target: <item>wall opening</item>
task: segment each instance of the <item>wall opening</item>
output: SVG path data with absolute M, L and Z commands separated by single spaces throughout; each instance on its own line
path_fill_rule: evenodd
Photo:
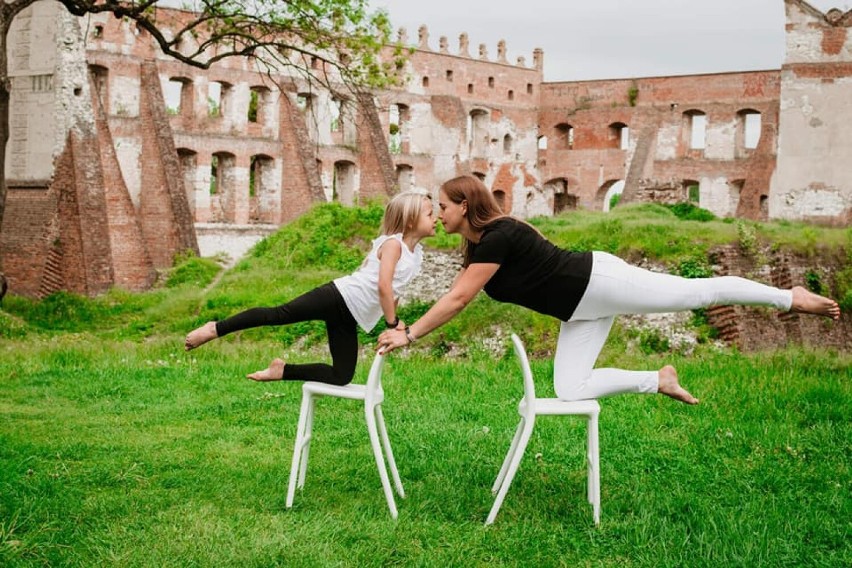
M 269 223 L 274 221 L 275 214 L 274 207 L 275 180 L 274 171 L 274 159 L 267 155 L 259 154 L 250 157 L 249 186 L 249 221 Z
M 108 88 L 109 84 L 109 70 L 105 67 L 97 65 L 90 65 L 89 69 L 97 96 L 100 104 L 103 109 L 105 114 L 109 114 L 109 92 Z
M 208 106 L 208 116 L 213 117 L 224 117 L 228 110 L 230 94 L 231 94 L 231 85 L 224 82 L 211 81 L 208 86 L 208 94 L 207 98 Z
M 195 220 L 196 203 L 195 200 L 195 183 L 197 172 L 197 152 L 186 148 L 177 148 L 177 152 L 180 166 L 181 173 L 192 218 Z
M 625 124 L 621 122 L 616 122 L 609 125 L 609 137 L 610 147 L 625 150 L 629 149 L 629 127 Z
M 480 157 L 485 156 L 489 143 L 488 128 L 489 117 L 488 112 L 480 109 L 475 109 L 468 114 L 467 127 L 469 152 L 472 156 L 476 156 Z
M 404 164 L 400 164 L 396 166 L 396 175 L 399 191 L 406 191 L 412 189 L 414 186 L 414 171 L 411 165 Z
M 506 134 L 503 139 L 503 151 L 504 155 L 510 155 L 513 150 L 513 140 L 510 134 Z
M 225 152 L 214 153 L 211 159 L 210 182 L 210 198 L 211 222 L 233 222 L 235 217 L 235 155 Z
M 268 107 L 270 95 L 270 90 L 262 86 L 255 86 L 250 88 L 250 96 L 249 105 L 247 111 L 247 118 L 248 122 L 253 123 L 264 124 L 267 119 Z
M 616 206 L 624 189 L 625 184 L 624 180 L 609 180 L 602 185 L 597 192 L 596 199 L 600 205 L 602 211 L 607 212 Z
M 729 196 L 729 206 L 727 215 L 725 216 L 732 217 L 736 216 L 736 212 L 738 207 L 745 181 L 744 179 L 739 179 L 728 182 Z
M 554 148 L 562 150 L 573 149 L 574 145 L 574 128 L 569 124 L 561 123 L 555 126 L 556 134 L 554 141 Z
M 497 190 L 493 192 L 493 194 L 496 201 L 501 210 L 505 213 L 507 212 L 506 205 L 506 193 L 501 190 Z
M 753 109 L 744 109 L 737 113 L 736 143 L 737 157 L 746 157 L 750 155 L 750 151 L 756 148 L 760 139 L 762 128 L 762 117 L 760 112 Z
M 690 203 L 697 205 L 700 203 L 700 183 L 696 180 L 687 179 L 682 181 L 683 193 L 683 200 Z
M 334 174 L 332 186 L 332 200 L 337 201 L 345 205 L 354 205 L 356 194 L 356 167 L 354 163 L 347 161 L 337 161 L 334 165 Z
M 692 109 L 683 113 L 683 122 L 684 140 L 688 149 L 695 150 L 703 150 L 706 146 L 706 136 L 707 118 L 705 113 L 699 110 Z

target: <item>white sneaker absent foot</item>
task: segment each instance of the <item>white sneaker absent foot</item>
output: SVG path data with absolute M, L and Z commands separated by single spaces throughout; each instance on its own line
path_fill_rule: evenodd
M 791 311 L 801 313 L 825 316 L 835 320 L 839 319 L 840 315 L 840 308 L 836 301 L 831 299 L 814 293 L 801 286 L 796 286 L 792 288 L 793 299 Z
M 658 392 L 676 400 L 692 405 L 698 404 L 699 400 L 692 395 L 678 383 L 678 379 L 677 372 L 674 367 L 670 365 L 665 365 L 659 372 L 659 377 Z
M 216 323 L 211 321 L 190 332 L 185 339 L 185 350 L 189 351 L 198 347 L 218 337 L 216 329 Z
M 275 358 L 269 364 L 268 368 L 247 375 L 247 378 L 252 380 L 261 382 L 282 380 L 285 363 L 281 358 Z

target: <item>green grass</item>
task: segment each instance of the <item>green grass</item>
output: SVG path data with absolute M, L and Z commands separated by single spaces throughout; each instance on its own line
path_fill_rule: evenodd
M 254 305 L 278 303 L 357 266 L 376 231 L 378 205 L 358 210 L 325 205 L 260 244 L 251 255 L 226 273 L 209 259 L 181 258 L 158 289 L 139 295 L 116 290 L 94 300 L 61 293 L 39 302 L 8 295 L 0 311 L 0 566 L 726 566 L 847 566 L 852 564 L 850 486 L 852 394 L 849 352 L 791 349 L 748 355 L 701 344 L 689 358 L 668 351 L 660 341 L 616 326 L 598 365 L 648 369 L 672 362 L 702 405 L 690 408 L 659 397 L 625 396 L 601 401 L 602 523 L 595 528 L 585 499 L 584 428 L 578 419 L 541 418 L 495 526 L 482 526 L 493 501 L 490 488 L 517 424 L 516 404 L 523 390 L 514 357 L 494 355 L 483 344 L 496 333 L 520 332 L 532 356 L 540 396 L 551 396 L 552 355 L 558 322 L 480 297 L 450 324 L 389 359 L 385 375 L 385 415 L 406 492 L 397 522 L 390 519 L 364 429 L 363 410 L 350 401 L 320 400 L 306 486 L 290 511 L 283 506 L 301 393 L 298 384 L 256 384 L 242 378 L 284 350 L 294 362 L 325 356 L 323 329 L 317 324 L 240 332 L 186 355 L 182 350 L 183 335 L 198 324 Z M 690 276 L 707 271 L 706 250 L 714 244 L 783 233 L 779 246 L 807 252 L 809 246 L 849 247 L 852 232 L 786 224 L 738 224 L 722 221 L 680 221 L 669 208 L 620 205 L 611 215 L 575 214 L 533 222 L 562 246 L 584 246 L 655 258 Z M 375 334 L 361 334 L 365 348 L 356 381 L 363 382 Z M 429 244 L 447 248 L 457 246 L 457 238 L 440 233 Z M 429 305 L 403 307 L 402 318 L 413 322 Z
M 577 419 L 540 419 L 522 466 L 493 528 L 481 525 L 493 501 L 489 489 L 513 434 L 521 383 L 514 360 L 475 356 L 456 361 L 428 357 L 391 357 L 385 373 L 385 415 L 408 498 L 399 501 L 400 519 L 389 518 L 357 403 L 320 400 L 307 484 L 290 511 L 283 506 L 300 396 L 298 384 L 254 384 L 241 377 L 264 362 L 279 346 L 261 341 L 207 346 L 188 356 L 178 351 L 176 339 L 101 345 L 85 334 L 46 341 L 10 341 L 3 345 L 0 377 L 0 564 L 7 566 L 121 566 L 510 565 L 699 566 L 720 565 L 846 566 L 852 558 L 849 542 L 850 410 L 849 356 L 791 351 L 755 356 L 713 352 L 674 361 L 703 404 L 690 408 L 659 397 L 621 397 L 603 401 L 601 425 L 603 516 L 596 529 L 584 499 L 583 428 Z M 609 348 L 602 359 L 636 367 L 659 365 L 663 359 Z M 542 397 L 550 391 L 548 361 L 533 363 Z

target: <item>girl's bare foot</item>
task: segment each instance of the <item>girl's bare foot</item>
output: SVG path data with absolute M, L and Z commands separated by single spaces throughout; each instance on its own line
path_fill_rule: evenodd
M 659 379 L 658 392 L 679 401 L 692 405 L 698 404 L 700 401 L 679 385 L 677 373 L 674 367 L 670 365 L 665 365 L 658 373 Z
M 831 299 L 814 293 L 801 286 L 796 286 L 791 289 L 793 297 L 791 310 L 797 312 L 824 316 L 836 320 L 840 318 L 840 308 L 836 301 Z
M 216 323 L 211 321 L 190 332 L 185 339 L 185 350 L 189 351 L 198 347 L 209 341 L 218 337 L 216 327 Z
M 268 368 L 247 375 L 247 378 L 256 381 L 273 381 L 282 380 L 285 363 L 281 358 L 275 358 L 269 364 Z

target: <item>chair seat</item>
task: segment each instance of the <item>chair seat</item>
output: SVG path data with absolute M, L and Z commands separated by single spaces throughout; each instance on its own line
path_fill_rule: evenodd
M 365 400 L 367 393 L 367 389 L 366 385 L 360 384 L 350 384 L 341 386 L 318 382 L 308 381 L 303 384 L 303 393 L 306 394 L 324 396 L 331 396 L 355 400 Z M 379 387 L 375 392 L 377 402 L 383 400 L 383 391 Z
M 588 415 L 595 414 L 600 412 L 600 406 L 597 400 L 566 401 L 556 398 L 536 398 L 534 402 L 534 410 L 537 415 Z

